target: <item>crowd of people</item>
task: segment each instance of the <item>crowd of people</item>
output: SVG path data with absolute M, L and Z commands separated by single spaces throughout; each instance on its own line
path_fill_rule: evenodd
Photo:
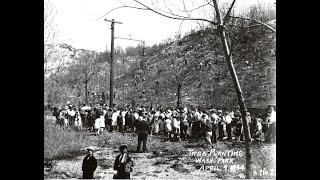
M 64 108 L 54 107 L 53 114 L 56 118 L 56 124 L 63 128 L 72 128 L 76 130 L 82 130 L 82 128 L 93 132 L 97 135 L 101 135 L 106 131 L 113 132 L 115 131 L 123 133 L 140 133 L 142 131 L 150 135 L 164 135 L 170 141 L 198 140 L 202 139 L 207 141 L 211 145 L 219 140 L 228 140 L 243 141 L 244 137 L 243 124 L 241 115 L 239 110 L 217 110 L 213 108 L 209 110 L 204 110 L 181 108 L 177 109 L 173 108 L 154 108 L 139 106 L 135 108 L 130 107 L 122 108 L 111 108 L 106 105 L 97 105 L 92 107 L 87 105 L 82 106 L 77 108 L 69 103 Z M 246 118 L 249 125 L 249 129 L 252 140 L 259 142 L 275 142 L 276 117 L 274 109 L 264 114 L 251 114 L 247 111 Z M 141 138 L 142 142 L 147 138 Z
M 56 107 L 53 110 L 53 114 L 56 118 L 56 125 L 62 128 L 73 129 L 77 131 L 83 130 L 92 132 L 96 135 L 100 135 L 106 132 L 134 133 L 138 133 L 138 143 L 136 152 L 140 153 L 142 143 L 142 152 L 147 152 L 147 139 L 149 135 L 164 136 L 167 141 L 198 141 L 203 140 L 213 147 L 213 144 L 220 140 L 235 141 L 244 141 L 244 134 L 242 116 L 239 110 L 218 110 L 214 108 L 207 110 L 200 110 L 196 108 L 155 108 L 139 106 L 134 108 L 130 107 L 124 108 L 111 108 L 104 104 L 93 106 L 84 105 L 78 108 L 68 102 L 64 108 Z M 248 123 L 250 136 L 252 141 L 256 142 L 260 145 L 262 141 L 271 143 L 275 142 L 276 134 L 276 111 L 273 108 L 264 114 L 250 114 L 248 111 L 245 117 Z M 132 171 L 133 163 L 128 153 L 126 144 L 120 147 L 120 153 L 116 158 L 114 164 L 114 168 L 117 172 L 113 178 L 116 179 L 129 179 Z M 84 159 L 82 164 L 83 178 L 90 179 L 94 177 L 94 172 L 97 167 L 97 160 L 93 157 L 93 148 L 88 148 L 88 154 Z

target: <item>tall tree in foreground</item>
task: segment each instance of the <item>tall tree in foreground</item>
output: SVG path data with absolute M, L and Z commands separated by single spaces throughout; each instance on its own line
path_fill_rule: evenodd
M 106 15 L 114 10 L 122 8 L 133 8 L 135 9 L 151 11 L 157 14 L 168 18 L 185 21 L 200 21 L 209 23 L 217 28 L 217 34 L 221 42 L 222 47 L 224 52 L 224 57 L 227 63 L 229 71 L 231 75 L 235 90 L 237 95 L 238 103 L 242 117 L 245 138 L 246 156 L 246 178 L 249 179 L 252 177 L 251 163 L 252 165 L 251 156 L 251 138 L 246 115 L 247 111 L 244 101 L 243 95 L 233 63 L 231 44 L 232 44 L 229 37 L 233 35 L 227 27 L 227 25 L 230 19 L 241 19 L 245 21 L 249 21 L 259 25 L 262 25 L 274 32 L 277 31 L 269 25 L 265 23 L 255 19 L 240 17 L 231 16 L 233 7 L 235 3 L 235 0 L 233 0 L 224 17 L 222 17 L 221 12 L 222 12 L 218 5 L 217 0 L 212 0 L 212 2 L 205 0 L 205 3 L 191 10 L 187 10 L 185 2 L 183 0 L 183 10 L 178 10 L 174 12 L 173 10 L 169 8 L 165 0 L 163 1 L 165 6 L 168 10 L 163 10 L 155 6 L 153 2 L 152 3 L 153 7 L 149 6 L 142 2 L 137 0 L 132 0 L 140 6 L 135 6 L 125 5 L 116 8 L 109 11 Z M 196 10 L 200 9 L 206 7 L 212 7 L 211 12 L 214 12 L 214 16 L 213 20 L 209 18 L 192 18 L 191 13 Z M 182 15 L 175 12 L 183 12 L 187 15 Z

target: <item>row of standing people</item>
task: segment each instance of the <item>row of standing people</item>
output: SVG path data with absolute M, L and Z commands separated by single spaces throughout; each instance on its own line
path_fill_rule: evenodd
M 241 115 L 239 111 L 235 113 L 232 111 L 227 111 L 223 112 L 219 110 L 200 111 L 196 110 L 188 111 L 186 108 L 182 111 L 176 110 L 164 110 L 149 112 L 147 118 L 152 128 L 152 133 L 159 134 L 166 134 L 170 140 L 181 140 L 193 139 L 197 140 L 201 138 L 209 140 L 209 143 L 224 139 L 226 135 L 227 140 L 232 140 L 232 136 L 237 140 L 243 140 L 244 133 L 243 132 L 243 127 Z M 264 139 L 266 142 L 275 141 L 275 111 L 269 113 L 268 112 L 264 118 L 261 114 L 256 115 L 252 115 L 248 112 L 246 117 L 248 122 L 251 136 L 253 140 L 262 141 L 261 135 L 264 134 Z
M 73 128 L 76 130 L 81 130 L 83 126 L 81 114 L 81 110 L 72 106 L 67 106 L 64 108 L 58 107 L 54 107 L 53 110 L 53 115 L 56 119 L 56 125 L 64 129 L 67 128 Z
M 232 136 L 237 140 L 243 140 L 243 126 L 240 112 L 226 111 L 212 109 L 207 111 L 189 110 L 185 108 L 181 110 L 177 109 L 170 109 L 148 110 L 144 108 L 139 108 L 133 109 L 129 108 L 119 109 L 112 109 L 107 107 L 83 108 L 76 108 L 69 106 L 60 112 L 58 118 L 65 115 L 64 120 L 68 120 L 71 126 L 81 129 L 83 124 L 89 130 L 94 131 L 99 135 L 106 129 L 111 132 L 116 131 L 123 132 L 137 132 L 137 128 L 138 122 L 144 119 L 148 122 L 151 127 L 150 134 L 158 134 L 167 135 L 169 140 L 205 139 L 209 141 L 209 143 L 214 143 L 225 138 L 226 135 L 227 140 L 232 140 Z M 260 142 L 262 133 L 266 142 L 275 141 L 275 110 L 265 116 L 260 114 L 256 115 L 250 115 L 249 111 L 247 114 L 247 119 L 250 129 L 250 134 L 252 138 Z

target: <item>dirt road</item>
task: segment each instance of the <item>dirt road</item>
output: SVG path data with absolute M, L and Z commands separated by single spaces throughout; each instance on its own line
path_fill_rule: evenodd
M 113 165 L 116 155 L 119 153 L 117 145 L 110 143 L 125 138 L 128 145 L 129 153 L 135 164 L 131 177 L 135 179 L 210 179 L 217 179 L 234 178 L 239 179 L 243 178 L 244 171 L 235 173 L 231 173 L 208 170 L 200 170 L 195 163 L 195 159 L 186 155 L 189 149 L 195 149 L 201 151 L 210 151 L 210 149 L 200 144 L 194 144 L 186 142 L 159 142 L 162 141 L 154 136 L 149 142 L 149 149 L 152 150 L 148 153 L 134 153 L 136 141 L 134 134 L 129 134 L 123 135 L 117 132 L 111 133 L 106 132 L 104 135 L 97 137 L 92 136 L 95 140 L 96 143 L 94 155 L 98 161 L 98 166 L 95 172 L 95 179 L 111 179 L 116 172 L 113 169 Z M 51 167 L 44 167 L 45 179 L 78 179 L 82 177 L 82 173 L 81 168 L 84 155 L 80 155 L 69 159 L 56 160 L 52 161 Z M 245 149 L 242 147 L 240 148 L 231 143 L 223 142 L 219 142 L 216 146 L 217 149 Z M 253 161 L 255 157 L 259 160 L 260 156 L 254 155 L 259 151 L 261 155 L 266 152 L 275 151 L 275 146 L 265 146 L 254 152 Z M 175 154 L 176 149 L 183 149 L 181 154 Z M 244 156 L 237 161 L 244 163 Z M 122 144 L 124 142 L 118 142 L 118 144 Z M 266 166 L 264 162 L 263 166 Z

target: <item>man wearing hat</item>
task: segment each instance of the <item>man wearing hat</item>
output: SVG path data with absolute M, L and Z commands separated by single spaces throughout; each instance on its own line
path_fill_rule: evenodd
M 140 151 L 141 143 L 143 143 L 143 152 L 147 152 L 147 138 L 150 131 L 150 126 L 146 119 L 146 114 L 144 114 L 140 121 L 139 120 L 137 128 L 138 136 L 138 141 L 137 152 L 139 153 Z
M 95 157 L 94 158 L 93 153 L 94 149 L 91 147 L 86 148 L 88 151 L 88 156 L 87 154 L 83 161 L 82 166 L 83 175 L 83 179 L 93 179 L 94 177 L 94 171 L 96 170 L 97 166 L 97 161 Z
M 117 155 L 117 156 L 114 163 L 114 170 L 117 170 L 117 174 L 114 175 L 114 179 L 130 179 L 130 172 L 132 172 L 133 161 L 131 159 L 128 154 L 127 150 L 127 146 L 126 145 L 122 145 L 119 147 L 120 153 L 121 154 Z

